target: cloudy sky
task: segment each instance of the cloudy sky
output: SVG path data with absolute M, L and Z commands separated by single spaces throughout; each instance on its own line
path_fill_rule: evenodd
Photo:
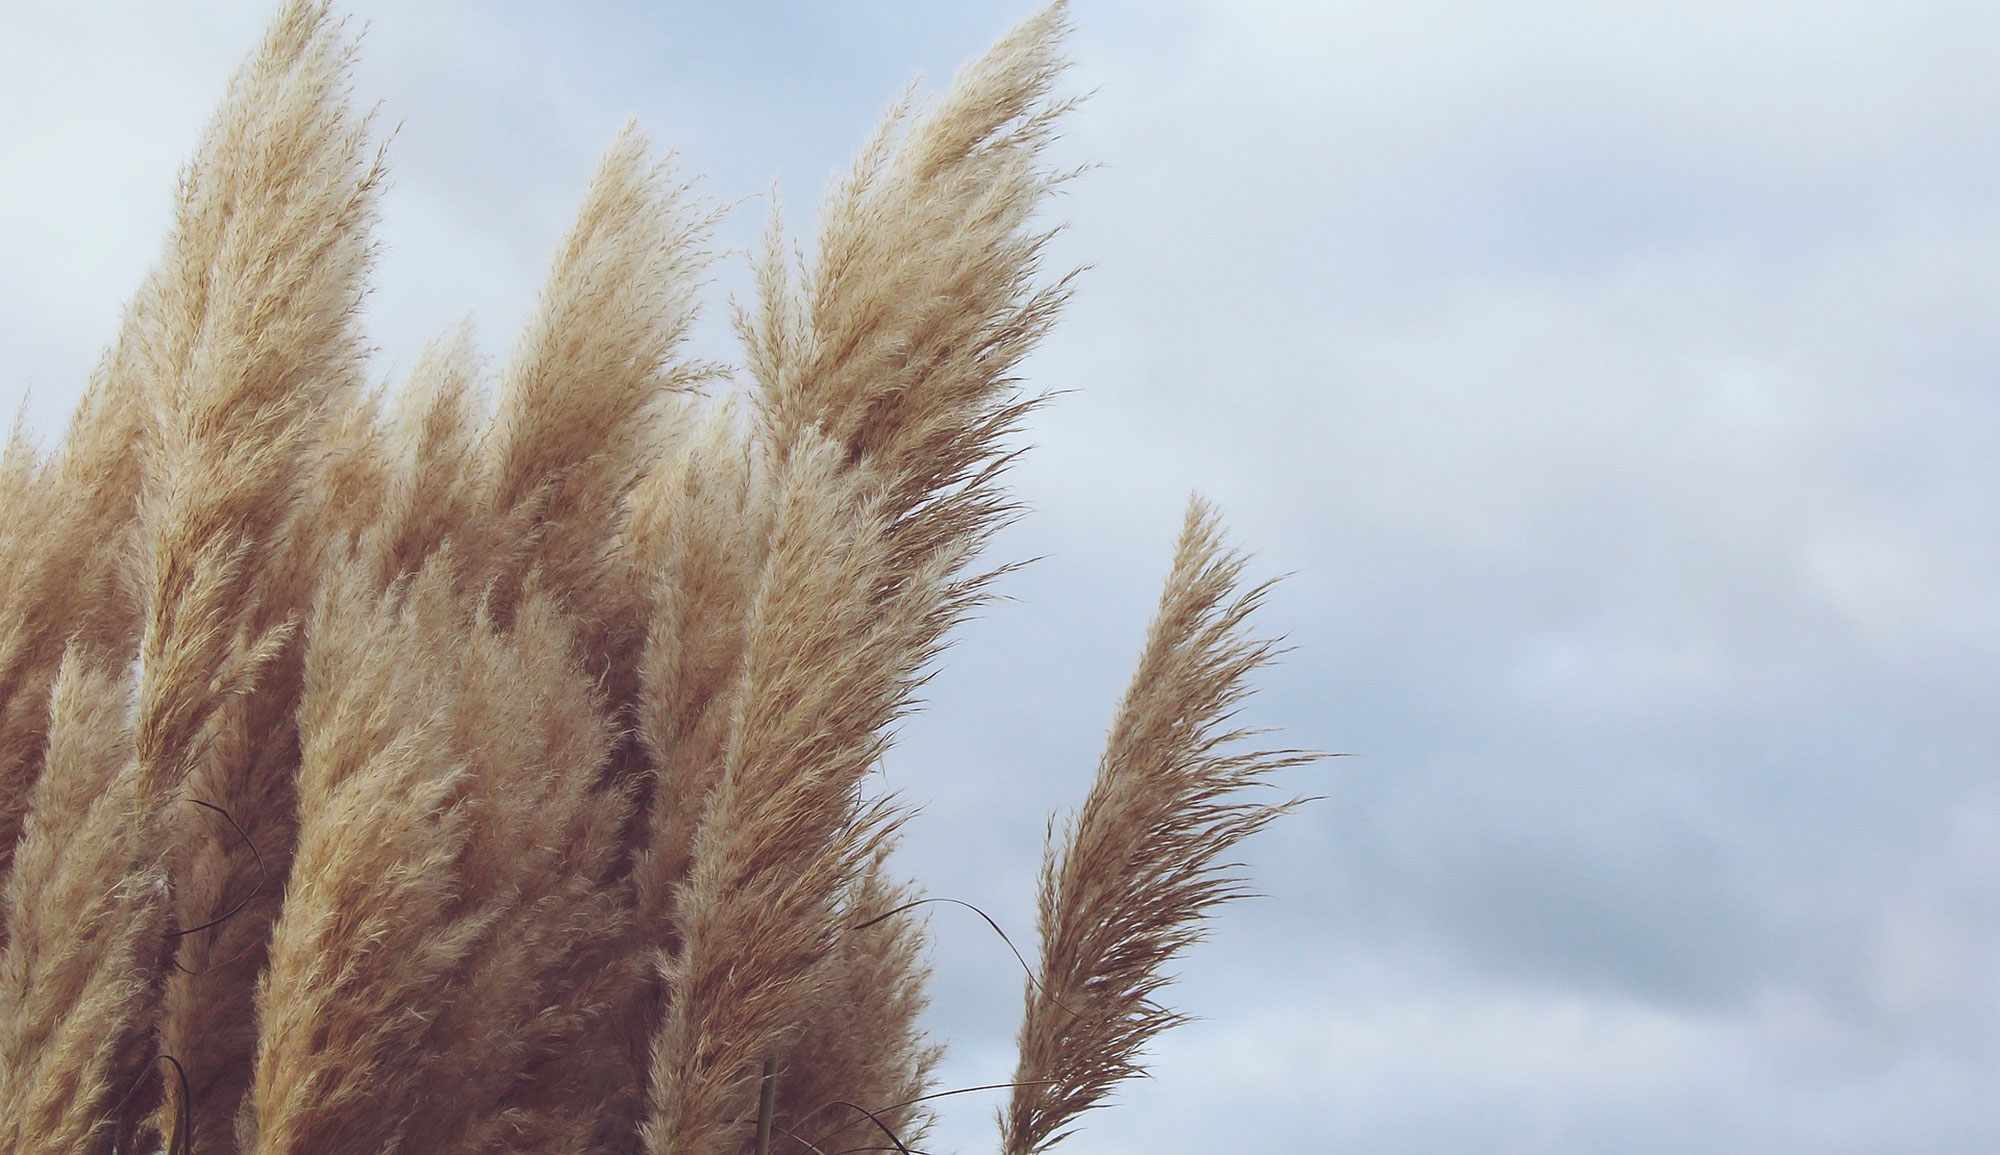
M 1032 940 L 1032 879 L 1047 812 L 1077 802 L 1142 632 L 1188 490 L 1216 498 L 1261 573 L 1286 573 L 1263 622 L 1296 646 L 1248 712 L 1298 744 L 1352 755 L 1286 776 L 1284 789 L 1325 797 L 1245 848 L 1262 899 L 1230 911 L 1184 966 L 1173 1004 L 1203 1018 L 1155 1047 L 1153 1073 L 1067 1145 L 1076 1155 L 1191 1150 L 1457 1152 L 1994 1152 L 2000 1142 L 2000 208 L 2000 9 L 1959 2 L 1276 0 L 1077 1 L 1072 88 L 1095 93 L 1070 120 L 1058 161 L 1096 164 L 1057 204 L 1060 265 L 1091 265 L 1064 324 L 1027 369 L 1031 386 L 1065 393 L 1037 417 L 1015 481 L 1033 511 L 997 544 L 1002 558 L 1041 556 L 958 641 L 884 775 L 923 810 L 907 846 L 906 869 Z M 733 212 L 723 243 L 749 244 L 777 193 L 795 223 L 911 78 L 939 83 L 1029 9 L 1013 3 L 497 3 L 349 0 L 368 28 L 357 91 L 395 131 L 370 324 L 389 380 L 434 336 L 470 314 L 489 355 L 502 358 L 602 146 L 633 115 Z M 162 238 L 175 172 L 267 12 L 264 2 L 0 3 L 0 401 L 51 442 Z M 1020 970 L 976 918 L 937 912 L 937 1031 L 953 1042 L 953 1084 L 1007 1076 Z M 990 1150 L 990 1101 L 971 1096 L 948 1107 L 938 1149 Z M 722 304 L 745 280 L 736 257 L 717 269 L 706 349 L 728 354 Z

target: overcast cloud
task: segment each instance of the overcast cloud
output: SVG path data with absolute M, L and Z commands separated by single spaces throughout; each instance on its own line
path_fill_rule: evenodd
M 996 545 L 1003 559 L 1041 555 L 960 638 L 884 775 L 923 809 L 903 860 L 936 893 L 977 902 L 1030 944 L 1034 871 L 1047 812 L 1078 801 L 1155 596 L 1188 490 L 1215 497 L 1262 573 L 1288 572 L 1263 621 L 1297 646 L 1248 712 L 1295 743 L 1354 755 L 1287 776 L 1286 789 L 1327 796 L 1246 847 L 1262 899 L 1230 911 L 1186 964 L 1171 1001 L 1202 1018 L 1157 1046 L 1153 1073 L 1067 1145 L 1078 1155 L 1166 1151 L 1988 1153 L 2000 1149 L 2000 186 L 2000 9 L 1971 3 L 1184 1 L 1076 4 L 1073 88 L 1093 91 L 1059 147 L 1062 163 L 1099 162 L 1058 201 L 1060 262 L 1092 265 L 1064 324 L 1028 368 L 1033 388 L 1071 391 L 1038 415 L 1016 482 L 1033 511 Z M 756 237 L 772 182 L 797 225 L 894 96 L 920 71 L 936 86 L 1029 9 L 996 3 L 513 4 L 348 0 L 369 27 L 356 92 L 396 131 L 370 318 L 382 378 L 399 376 L 424 342 L 470 314 L 488 354 L 502 357 L 600 150 L 632 115 L 735 210 L 724 243 Z M 175 172 L 267 13 L 265 3 L 0 3 L 0 400 L 50 443 L 163 237 Z M 1006 1078 L 1022 978 L 977 920 L 939 910 L 935 1026 L 954 1046 L 949 1083 Z M 990 1149 L 990 1105 L 972 1096 L 948 1106 L 938 1149 Z M 720 267 L 703 345 L 727 355 L 723 299 L 745 281 L 736 258 Z

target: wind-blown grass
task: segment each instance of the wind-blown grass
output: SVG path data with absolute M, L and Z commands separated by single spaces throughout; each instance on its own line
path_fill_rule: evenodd
M 492 396 L 464 331 L 434 343 L 393 398 L 366 393 L 357 325 L 381 166 L 346 92 L 354 44 L 323 2 L 287 0 L 185 172 L 168 242 L 58 452 L 45 462 L 17 434 L 0 469 L 0 1152 L 647 1151 L 656 1155 L 829 1151 L 918 1143 L 929 1125 L 940 1045 L 925 1035 L 926 930 L 891 853 L 908 811 L 863 789 L 956 625 L 1010 566 L 982 553 L 1017 510 L 1003 483 L 1021 423 L 1039 402 L 1014 376 L 1068 298 L 1069 277 L 1045 272 L 1041 205 L 1060 179 L 1042 155 L 1063 114 L 1060 2 L 1012 31 L 933 102 L 899 104 L 830 196 L 807 260 L 775 223 L 738 325 L 749 388 L 686 356 L 715 214 L 629 127 L 610 147 Z M 1262 596 L 1198 502 L 1090 796 L 1042 877 L 1041 964 L 1032 978 L 1004 1150 L 1045 1151 L 1141 1064 L 1141 1048 L 1180 1017 L 1157 1002 L 1165 966 L 1238 888 L 1217 857 L 1284 811 L 1242 794 L 1300 756 L 1242 751 L 1226 720 L 1273 651 L 1246 624 Z

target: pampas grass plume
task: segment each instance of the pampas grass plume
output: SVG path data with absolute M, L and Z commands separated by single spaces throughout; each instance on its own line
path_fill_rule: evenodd
M 608 148 L 514 350 L 490 382 L 466 328 L 439 337 L 393 395 L 364 390 L 358 317 L 382 166 L 346 91 L 355 44 L 322 1 L 285 0 L 183 174 L 167 243 L 56 453 L 45 461 L 17 430 L 0 459 L 0 1099 L 0 1152 L 496 1152 L 804 1155 L 915 1145 L 932 1125 L 941 1045 L 925 1035 L 928 930 L 892 853 L 910 812 L 866 783 L 960 622 L 1010 567 L 982 554 L 1017 509 L 1003 482 L 1021 424 L 1039 403 L 1014 377 L 1069 295 L 1069 276 L 1045 276 L 1044 202 L 1063 179 L 1043 156 L 1062 116 L 1064 4 L 1038 12 L 964 69 L 937 100 L 900 102 L 828 196 L 808 256 L 773 218 L 750 300 L 736 310 L 746 380 L 687 356 L 716 213 L 629 125 Z M 1001 1145 L 1011 1155 L 1048 1150 L 1141 1065 L 1143 1046 L 1181 1017 L 1159 1003 L 1168 964 L 1240 885 L 1218 857 L 1287 810 L 1241 795 L 1302 755 L 1244 750 L 1228 719 L 1273 651 L 1247 625 L 1263 596 L 1198 501 L 1090 794 L 1042 872 L 1040 964 L 1031 981 Z

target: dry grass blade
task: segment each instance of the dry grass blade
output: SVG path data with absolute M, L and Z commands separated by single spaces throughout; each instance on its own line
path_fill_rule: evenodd
M 1271 771 L 1312 759 L 1295 751 L 1233 751 L 1246 733 L 1226 727 L 1233 710 L 1249 690 L 1247 677 L 1272 658 L 1273 643 L 1249 636 L 1246 624 L 1268 586 L 1240 589 L 1244 560 L 1224 548 L 1215 514 L 1197 498 L 1189 510 L 1172 569 L 1135 676 L 1118 711 L 1096 781 L 1060 848 L 1052 842 L 1045 865 L 1039 918 L 1042 946 L 1039 983 L 1031 985 L 1021 1032 L 1017 1085 L 1001 1121 L 1006 1155 L 1045 1151 L 1063 1138 L 1081 1113 L 1101 1104 L 1115 1083 L 1140 1072 L 1138 1053 L 1152 1037 L 1184 1020 L 1153 997 L 1169 982 L 1163 965 L 1200 936 L 1201 921 L 1214 906 L 1243 893 L 1220 856 L 1294 805 L 1244 802 L 1241 790 L 1261 783 Z

